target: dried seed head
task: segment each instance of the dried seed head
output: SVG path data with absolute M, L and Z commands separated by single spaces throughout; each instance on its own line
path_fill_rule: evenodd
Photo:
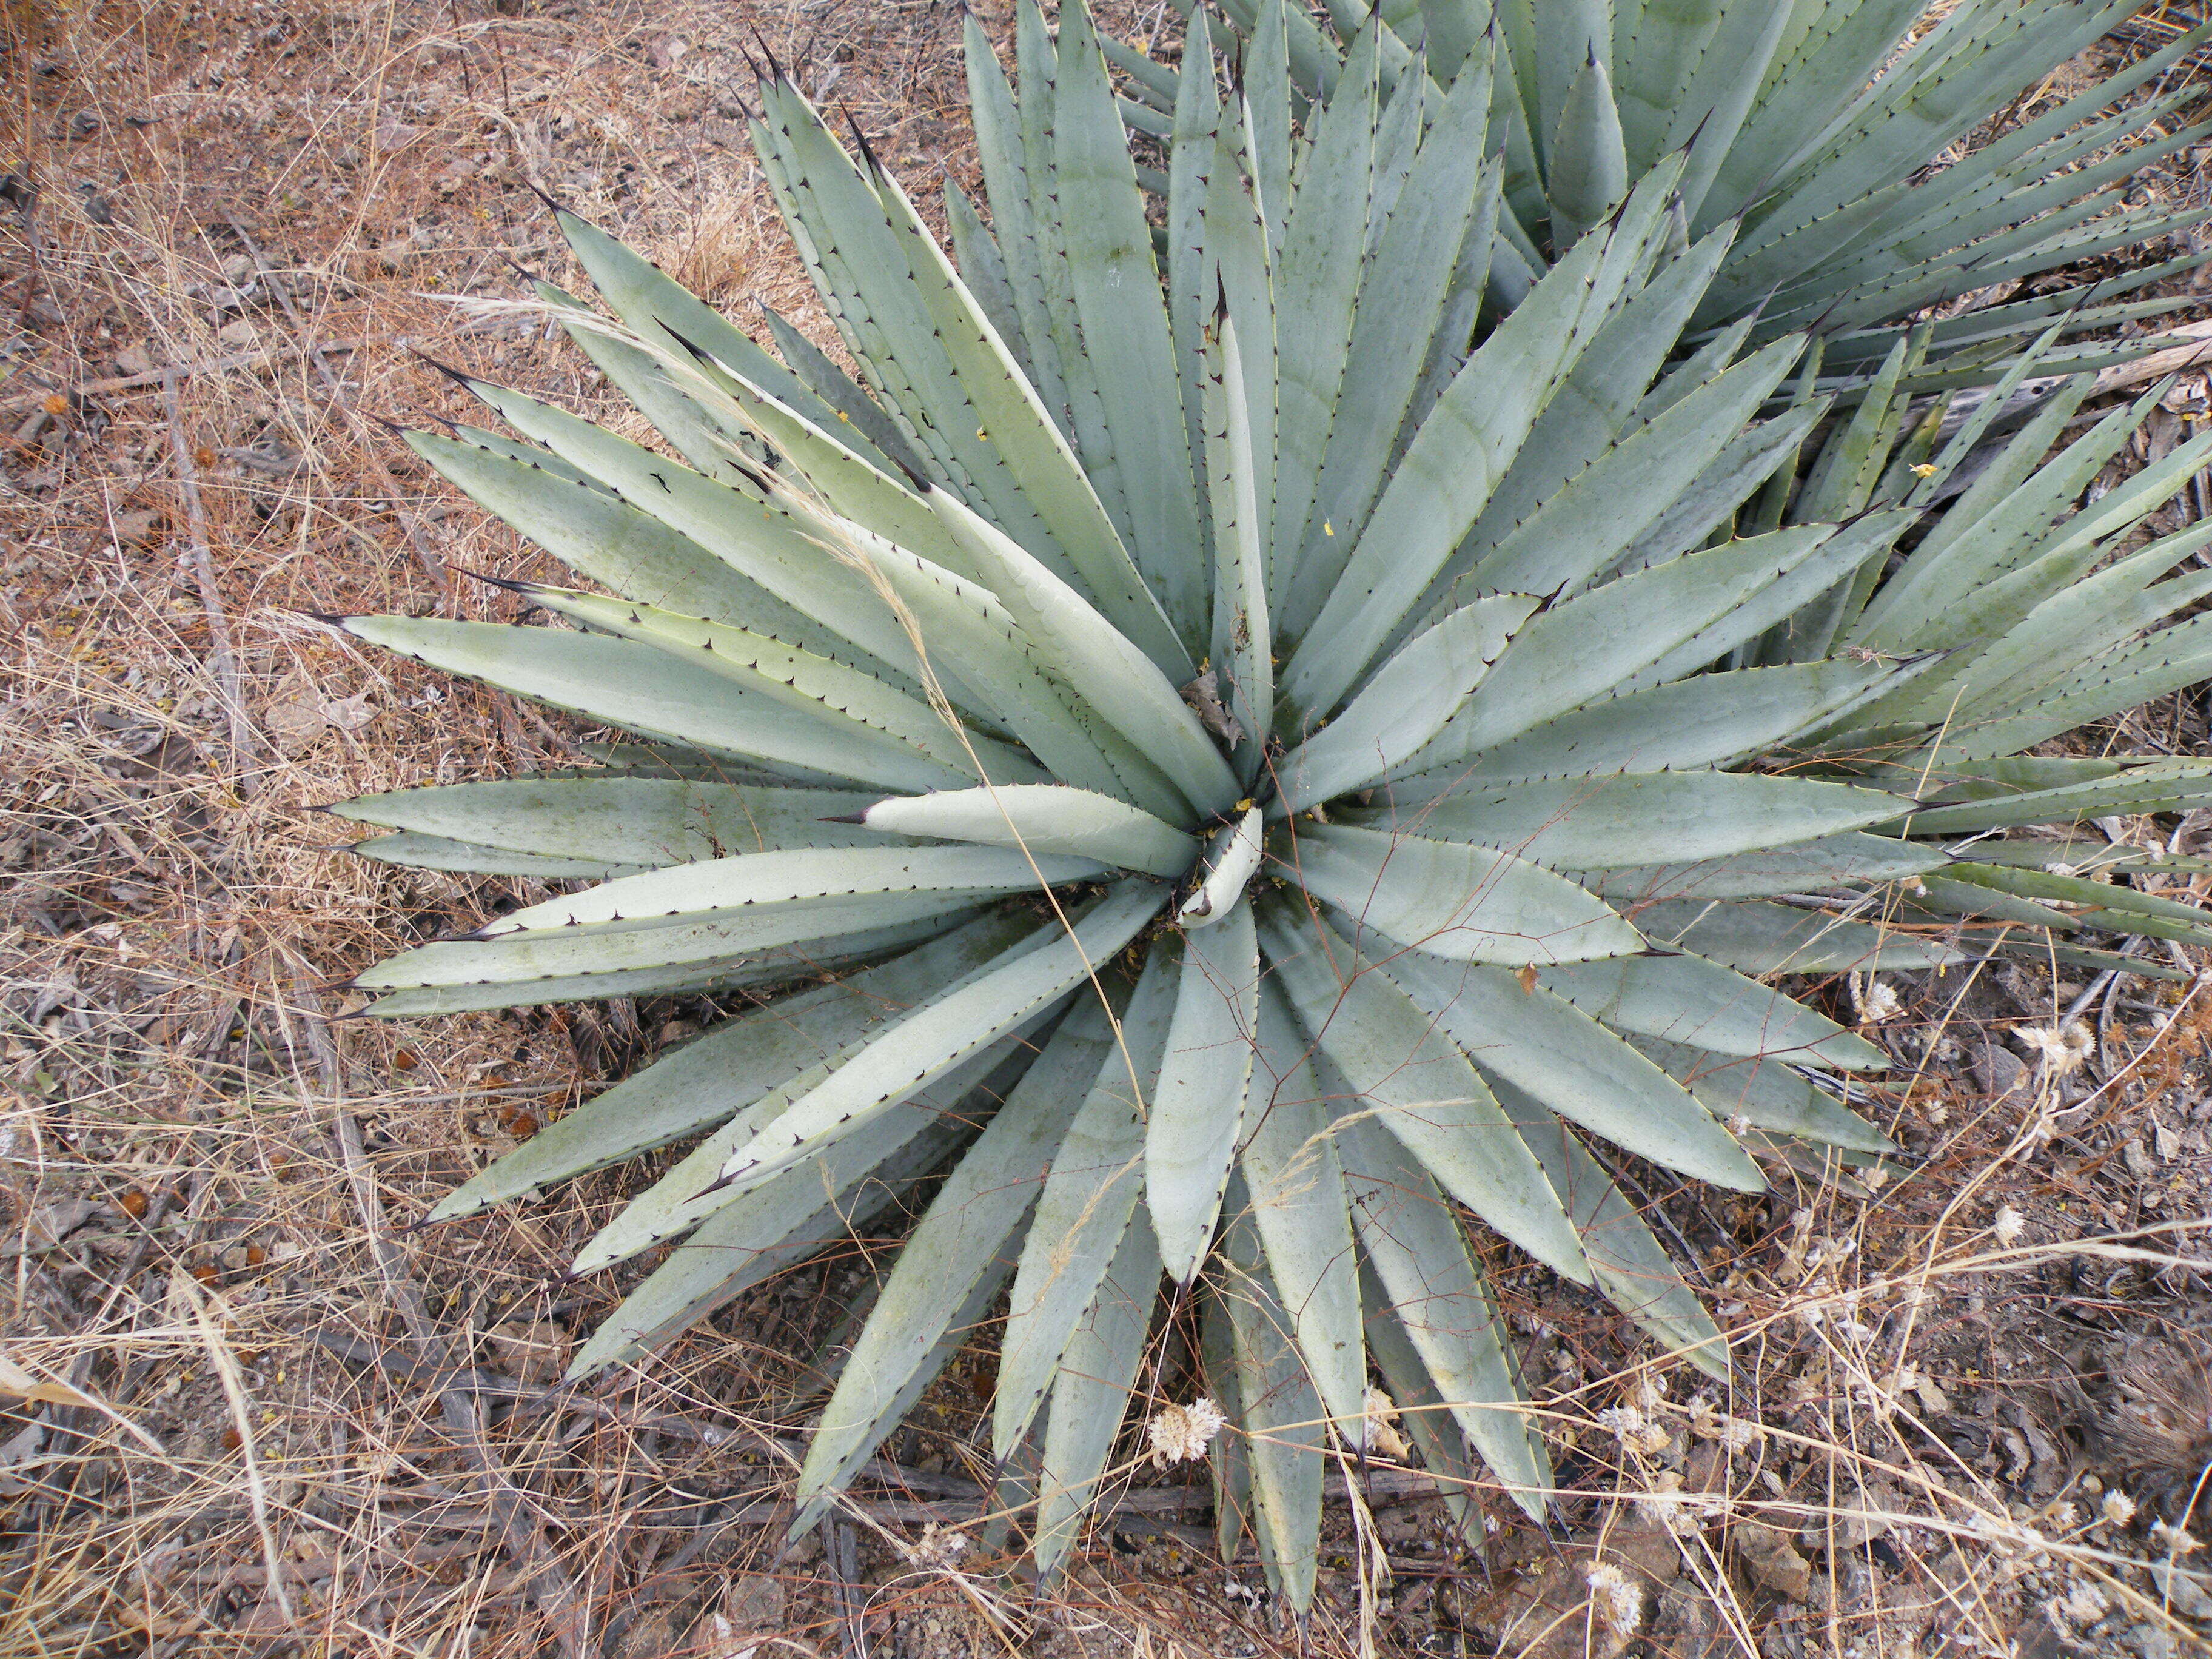
M 1585 1576 L 1591 1590 L 1594 1610 L 1600 1622 L 1616 1635 L 1626 1637 L 1633 1636 L 1642 1626 L 1644 1613 L 1643 1592 L 1639 1585 L 1623 1571 L 1610 1563 L 1600 1562 L 1585 1568 Z
M 1397 1462 L 1407 1462 L 1410 1455 L 1410 1446 L 1395 1426 L 1401 1413 L 1387 1395 L 1370 1386 L 1364 1391 L 1364 1416 L 1360 1427 L 1360 1444 L 1369 1452 Z
M 1154 1467 L 1164 1468 L 1173 1462 L 1203 1457 L 1211 1441 L 1226 1423 L 1225 1415 L 1210 1397 L 1201 1396 L 1187 1406 L 1168 1406 L 1152 1419 L 1147 1427 Z
M 2033 1053 L 2053 1076 L 2064 1076 L 2079 1068 L 2094 1051 L 2097 1043 L 2094 1034 L 2087 1024 L 2076 1019 L 2062 1027 L 2015 1026 L 2012 1034 Z

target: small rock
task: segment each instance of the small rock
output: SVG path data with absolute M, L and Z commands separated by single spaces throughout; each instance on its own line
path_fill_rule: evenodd
M 322 699 L 317 689 L 302 677 L 295 676 L 288 680 L 262 711 L 261 722 L 281 753 L 290 758 L 307 754 L 329 727 Z
M 1850 1547 L 1858 1548 L 1888 1532 L 1893 1524 L 1889 1516 L 1899 1509 L 1902 1500 L 1895 1489 L 1886 1483 L 1876 1482 L 1861 1487 L 1855 1511 L 1845 1517 L 1840 1528 L 1843 1543 Z
M 2017 1659 L 2091 1659 L 2090 1650 L 2054 1626 L 2048 1615 L 2036 1617 L 2017 1640 Z
M 520 1382 L 547 1384 L 557 1381 L 568 1364 L 571 1346 L 568 1332 L 557 1322 L 544 1319 L 506 1322 L 490 1328 L 486 1334 L 504 1366 Z
M 240 317 L 227 324 L 217 331 L 216 337 L 222 343 L 240 349 L 251 349 L 258 343 L 258 330 L 250 319 Z
M 221 269 L 225 280 L 234 287 L 245 285 L 253 277 L 256 269 L 253 260 L 243 252 L 228 257 L 222 262 Z
M 2027 1068 L 2023 1061 L 2008 1049 L 1993 1042 L 1982 1042 L 1973 1067 L 1978 1081 L 1987 1094 L 1994 1099 L 2004 1097 L 2021 1086 Z
M 99 132 L 102 118 L 97 111 L 86 109 L 78 111 L 71 117 L 68 125 L 68 135 L 71 139 L 83 140 Z
M 611 1659 L 659 1659 L 676 1648 L 683 1634 L 686 1607 L 678 1603 L 662 1603 L 647 1607 L 635 1615 L 611 1650 Z
M 163 515 L 151 509 L 116 514 L 112 520 L 112 532 L 116 542 L 122 546 L 138 548 L 150 546 L 156 542 L 165 524 Z
M 125 377 L 152 374 L 156 367 L 149 352 L 143 344 L 132 344 L 123 349 L 116 356 L 115 368 L 118 375 Z
M 1804 1602 L 1810 1599 L 1812 1585 L 1810 1564 L 1796 1551 L 1784 1534 L 1757 1523 L 1745 1522 L 1734 1530 L 1734 1540 L 1753 1579 L 1791 1601 Z
M 2212 1601 L 2194 1574 L 2160 1561 L 2152 1564 L 2151 1577 L 2162 1598 L 2182 1617 L 2201 1621 L 2212 1618 Z
M 723 1600 L 720 1613 L 734 1636 L 774 1635 L 785 1626 L 787 1592 L 783 1579 L 770 1574 L 744 1573 L 732 1579 Z
M 1735 1644 L 1735 1635 L 1715 1601 L 1686 1579 L 1679 1579 L 1665 1587 L 1658 1597 L 1650 1634 L 1654 1650 L 1684 1659 L 1727 1659 L 1741 1650 Z
M 58 1243 L 92 1218 L 101 1207 L 97 1202 L 84 1199 L 71 1199 L 33 1209 L 26 1219 L 31 1243 L 35 1248 L 46 1248 Z
M 2164 1630 L 2148 1622 L 2133 1627 L 2122 1639 L 2125 1647 L 2140 1659 L 2173 1659 L 2174 1649 L 2172 1637 Z
M 370 691 L 366 689 L 348 697 L 325 697 L 321 712 L 331 728 L 347 732 L 358 731 L 374 719 L 376 712 L 370 703 Z
M 359 257 L 364 268 L 373 274 L 398 274 L 415 258 L 421 250 L 411 240 L 398 240 L 363 251 Z

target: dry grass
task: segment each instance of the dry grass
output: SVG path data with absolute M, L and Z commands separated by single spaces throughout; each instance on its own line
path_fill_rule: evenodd
M 765 300 L 825 335 L 744 150 L 742 45 L 756 28 L 814 94 L 848 106 L 906 179 L 971 178 L 954 7 L 843 0 L 533 6 L 510 0 L 195 8 L 9 8 L 4 144 L 39 195 L 27 216 L 1 215 L 0 534 L 6 536 L 6 931 L 0 935 L 6 1356 L 51 1394 L 0 1416 L 0 1654 L 658 1654 L 1354 1651 L 1614 1650 L 1629 1632 L 1594 1609 L 1583 1570 L 1602 1555 L 1646 1586 L 1635 1611 L 1660 1652 L 2002 1651 L 2053 1600 L 2084 1611 L 2092 1583 L 2136 1626 L 2191 1637 L 2185 1577 L 2155 1578 L 2142 1531 L 2103 1522 L 2054 1379 L 2079 1370 L 2094 1417 L 2098 1340 L 2189 1325 L 2203 1305 L 2189 1227 L 2207 1211 L 2203 997 L 2158 1036 L 2166 1009 L 2099 993 L 2106 1051 L 2138 1058 L 1996 1098 L 1964 1073 L 2056 994 L 2051 975 L 1901 985 L 1903 1072 L 1871 1104 L 1927 1161 L 1888 1193 L 1809 1186 L 1758 1201 L 1658 1188 L 1651 1195 L 1739 1332 L 1740 1392 L 1723 1395 L 1653 1357 L 1608 1310 L 1525 1268 L 1500 1273 L 1544 1405 L 1566 1443 L 1562 1535 L 1501 1534 L 1487 1573 L 1462 1556 L 1407 1481 L 1367 1482 L 1388 1593 L 1338 1505 L 1322 1605 L 1306 1632 L 1285 1632 L 1248 1556 L 1225 1576 L 1194 1522 L 1139 1491 L 1061 1596 L 1037 1606 L 976 1547 L 953 1571 L 902 1555 L 928 1521 L 972 1521 L 988 1473 L 975 1433 L 993 1359 L 979 1342 L 890 1444 L 856 1512 L 788 1553 L 774 1522 L 804 1412 L 794 1379 L 858 1279 L 854 1259 L 823 1263 L 750 1298 L 642 1369 L 580 1395 L 542 1386 L 618 1289 L 561 1274 L 634 1178 L 610 1173 L 528 1211 L 416 1233 L 409 1226 L 461 1176 L 713 1010 L 698 1003 L 515 1011 L 396 1029 L 339 1021 L 336 983 L 376 957 L 527 897 L 527 884 L 386 870 L 335 851 L 349 837 L 306 808 L 355 793 L 567 763 L 574 731 L 512 701 L 355 652 L 301 613 L 386 610 L 503 619 L 510 602 L 445 569 L 540 574 L 532 553 L 436 489 L 378 422 L 467 412 L 410 346 L 623 422 L 576 356 L 429 296 L 512 295 L 511 264 L 573 280 L 532 183 L 639 243 L 726 307 Z M 2200 710 L 2142 729 L 2201 747 Z M 1127 35 L 1161 26 L 1161 3 L 1111 13 Z M 2027 1217 L 2008 1249 L 1990 1235 L 2001 1205 Z

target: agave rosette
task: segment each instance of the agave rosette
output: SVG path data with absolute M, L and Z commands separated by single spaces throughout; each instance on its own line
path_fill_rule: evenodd
M 1717 1375 L 1725 1345 L 1613 1175 L 1620 1154 L 1744 1190 L 1764 1185 L 1755 1157 L 1873 1161 L 1894 1148 L 1819 1082 L 1882 1063 L 1877 1048 L 1759 977 L 1963 960 L 1923 796 L 1951 788 L 2008 826 L 2078 816 L 1975 757 L 1938 780 L 1959 675 L 2021 635 L 1947 641 L 1878 632 L 1893 556 L 2008 508 L 1968 489 L 1929 532 L 1918 487 L 1896 380 L 1831 437 L 1834 499 L 1754 499 L 1828 412 L 1793 334 L 1754 345 L 1747 319 L 1680 350 L 1733 240 L 1728 224 L 1684 246 L 1674 202 L 1695 150 L 1668 152 L 1494 322 L 1479 313 L 1504 191 L 1488 44 L 1449 79 L 1399 75 L 1372 28 L 1299 121 L 1288 74 L 1181 77 L 1163 228 L 1155 234 L 1097 36 L 1073 7 L 1057 40 L 1022 8 L 1018 100 L 971 22 L 970 76 L 994 223 L 951 191 L 952 258 L 864 146 L 856 158 L 780 73 L 763 80 L 756 149 L 865 386 L 777 320 L 781 359 L 574 216 L 561 222 L 613 319 L 546 289 L 579 343 L 655 423 L 664 450 L 472 380 L 516 438 L 471 428 L 410 440 L 442 474 L 609 593 L 526 585 L 572 630 L 390 617 L 348 619 L 357 636 L 635 734 L 605 769 L 375 795 L 338 810 L 396 831 L 363 850 L 402 863 L 595 882 L 363 973 L 379 1016 L 784 982 L 801 988 L 718 1026 L 543 1130 L 437 1207 L 458 1217 L 676 1141 L 697 1143 L 585 1248 L 580 1272 L 676 1243 L 577 1357 L 577 1375 L 634 1359 L 786 1265 L 910 1204 L 921 1217 L 856 1336 L 798 1478 L 801 1524 L 832 1500 L 960 1343 L 1006 1298 L 993 1449 L 1035 1492 L 1034 1550 L 1049 1569 L 1073 1543 L 1141 1372 L 1161 1284 L 1196 1289 L 1206 1380 L 1236 1427 L 1215 1446 L 1225 1531 L 1251 1521 L 1272 1578 L 1302 1606 L 1312 1588 L 1323 1454 L 1363 1441 L 1371 1364 L 1440 1476 L 1491 1478 L 1539 1513 L 1550 1480 L 1502 1325 L 1455 1205 Z M 2148 576 L 2070 635 L 2101 663 L 2149 624 Z M 2005 742 L 2084 706 L 2065 672 L 1996 722 Z M 2134 520 L 2102 508 L 2034 532 L 2108 549 Z M 2005 583 L 1987 558 L 1946 570 L 1977 594 Z M 2138 766 L 2067 787 L 2148 787 Z M 2193 769 L 2160 799 L 2212 790 Z
M 1327 27 L 1289 0 L 1214 0 L 1257 75 L 1287 74 L 1303 100 L 1332 88 L 1361 29 L 1379 30 L 1384 87 L 1411 71 L 1447 86 L 1471 52 L 1496 54 L 1490 143 L 1504 164 L 1504 203 L 1486 270 L 1491 303 L 1510 310 L 1553 252 L 1569 247 L 1665 155 L 1687 151 L 1677 189 L 1677 233 L 1686 243 L 1731 222 L 1741 227 L 1695 311 L 1696 329 L 1756 313 L 1755 340 L 1808 327 L 1826 336 L 1826 374 L 1837 388 L 1863 386 L 1915 314 L 1931 306 L 1960 312 L 1934 323 L 1908 389 L 1977 384 L 2000 374 L 2026 340 L 2055 321 L 2063 338 L 2045 372 L 2096 368 L 2151 348 L 2107 331 L 2190 305 L 2189 297 L 2140 293 L 2203 262 L 2186 240 L 2205 210 L 2126 200 L 2139 169 L 2203 140 L 2209 128 L 2172 122 L 2198 99 L 2185 62 L 2212 34 L 2203 25 L 1975 144 L 1982 124 L 2035 101 L 2053 73 L 2148 7 L 2140 0 L 1965 0 L 1932 17 L 1927 0 L 1328 0 Z M 1170 141 L 1179 75 L 1119 41 L 1109 41 L 1132 127 Z M 2042 283 L 2049 273 L 2172 236 L 2172 254 L 2099 281 Z

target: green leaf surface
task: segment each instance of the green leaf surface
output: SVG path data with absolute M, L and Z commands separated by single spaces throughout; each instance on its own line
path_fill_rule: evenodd
M 1108 1049 L 1055 1156 L 1024 1243 L 1009 1304 L 994 1403 L 994 1452 L 1001 1460 L 1012 1455 L 1048 1395 L 1068 1342 L 1097 1295 L 1141 1200 L 1146 1111 L 1156 1089 L 1176 1000 L 1177 965 L 1170 953 L 1155 945 L 1121 1017 L 1119 1041 Z
M 966 1125 L 948 1121 L 933 1126 L 908 1144 L 891 1168 L 878 1170 L 858 1186 L 826 1200 L 820 1190 L 771 1183 L 714 1211 L 631 1291 L 579 1349 L 564 1378 L 573 1382 L 638 1359 L 749 1290 L 912 1199 L 916 1188 L 964 1135 Z
M 555 1183 L 636 1155 L 733 1117 L 805 1068 L 823 1063 L 865 1032 L 997 957 L 1028 930 L 1025 918 L 1002 914 L 975 920 L 879 965 L 730 1018 L 555 1121 L 441 1200 L 427 1219 L 441 1221 L 475 1212 L 493 1204 L 537 1196 Z
M 1113 368 L 1098 377 L 1097 389 L 1123 486 L 1136 563 L 1188 647 L 1194 644 L 1205 617 L 1203 576 L 1187 555 L 1199 542 L 1197 504 L 1191 457 L 1179 415 L 1179 384 L 1158 268 L 1123 131 L 1087 12 L 1079 4 L 1063 20 L 1052 124 L 1062 232 L 1085 345 L 1092 360 Z
M 1784 777 L 1694 769 L 1487 785 L 1466 783 L 1449 795 L 1413 808 L 1352 816 L 1346 821 L 1406 836 L 1504 848 L 1521 859 L 1557 870 L 1599 870 L 1641 864 L 1660 846 L 1687 864 L 1771 850 L 1890 821 L 1902 803 L 1899 797 L 1857 787 Z
M 587 928 L 651 927 L 679 919 L 689 921 L 723 912 L 832 897 L 945 891 L 982 895 L 1034 890 L 1041 884 L 1084 881 L 1103 873 L 1103 866 L 1088 859 L 1046 854 L 1033 860 L 1016 850 L 979 847 L 801 848 L 740 855 L 641 874 L 510 912 L 487 925 L 477 937 L 490 939 Z
M 1846 714 L 1882 691 L 1897 671 L 1891 664 L 1833 661 L 1717 672 L 1594 700 L 1482 750 L 1464 763 L 1402 780 L 1391 792 L 1401 806 L 1459 787 L 1493 781 L 1602 776 L 1624 772 L 1682 771 L 1723 764 L 1784 745 L 1790 737 Z
M 1254 1530 L 1271 1584 L 1296 1611 L 1310 1604 L 1317 1571 L 1325 1435 L 1322 1412 L 1296 1344 L 1293 1325 L 1268 1274 L 1261 1244 L 1249 1214 L 1237 1215 L 1224 1240 L 1224 1284 L 1221 1292 L 1231 1325 L 1244 1454 L 1251 1486 Z
M 1174 1013 L 1146 1133 L 1146 1192 L 1166 1272 L 1178 1285 L 1188 1285 L 1206 1256 L 1249 1105 L 1261 970 L 1251 904 L 1240 900 L 1217 925 L 1186 933 Z
M 1024 1022 L 1035 1012 L 1085 984 L 1158 911 L 1165 896 L 1154 884 L 1133 878 L 1116 884 L 1062 936 L 989 971 L 902 1019 L 750 1142 L 733 1152 L 723 1172 L 726 1178 L 757 1181 L 805 1155 L 821 1140 L 844 1133 L 912 1096 L 967 1054 Z
M 1271 906 L 1262 930 L 1267 960 L 1299 1025 L 1360 1102 L 1459 1199 L 1500 1231 L 1567 1277 L 1587 1282 L 1581 1251 L 1541 1173 L 1467 1056 L 1396 982 L 1317 921 L 1280 902 Z
M 517 584 L 517 589 L 543 608 L 588 630 L 645 643 L 672 657 L 727 678 L 743 691 L 761 694 L 804 713 L 842 717 L 905 745 L 945 770 L 1010 784 L 1036 783 L 1044 775 L 1034 763 L 987 734 L 957 731 L 929 703 L 863 672 L 755 631 L 617 599 L 535 584 Z
M 1402 833 L 1384 833 L 1344 824 L 1301 826 L 1294 844 L 1279 854 L 1304 890 L 1399 944 L 1460 961 L 1496 963 L 1513 966 L 1589 960 L 1632 953 L 1643 948 L 1637 932 L 1585 889 L 1509 851 Z
M 1127 1227 L 1091 1304 L 1071 1335 L 1060 1361 L 1044 1440 L 1034 1550 L 1041 1576 L 1051 1577 L 1078 1537 L 1083 1515 L 1095 1500 L 1137 1382 L 1162 1271 L 1152 1228 L 1141 1214 Z
M 1965 951 L 1877 924 L 1840 919 L 1820 911 L 1753 901 L 1719 902 L 1671 900 L 1633 908 L 1637 925 L 1654 944 L 1675 946 L 1711 958 L 1747 974 L 1811 973 L 1934 967 L 1966 959 Z
M 1346 1197 L 1330 1122 L 1304 1034 L 1298 1030 L 1279 992 L 1267 985 L 1260 1000 L 1258 1048 L 1240 1169 L 1271 1272 L 1286 1307 L 1310 1378 L 1330 1416 L 1344 1426 L 1357 1424 L 1364 1414 L 1364 1365 L 1359 1292 Z
M 895 843 L 885 833 L 824 821 L 866 808 L 875 798 L 870 792 L 763 787 L 683 779 L 586 774 L 528 776 L 392 791 L 337 803 L 327 810 L 343 818 L 523 854 L 568 857 L 605 865 L 667 866 L 744 852 L 779 850 L 788 847 L 880 846 Z
M 1355 1116 L 1340 1121 L 1338 1139 L 1359 1242 L 1396 1318 L 1453 1416 L 1518 1504 L 1533 1516 L 1543 1513 L 1549 1498 L 1550 1470 L 1533 1443 L 1503 1321 L 1469 1255 L 1457 1221 L 1430 1174 L 1373 1121 Z
M 1598 1286 L 1608 1298 L 1673 1352 L 1678 1352 L 1718 1381 L 1729 1379 L 1725 1339 L 1663 1249 L 1605 1169 L 1557 1115 L 1533 1097 L 1500 1079 L 1497 1085 L 1498 1099 L 1540 1160 L 1581 1236 Z
M 1594 49 L 1568 85 L 1549 149 L 1547 187 L 1553 206 L 1553 236 L 1555 247 L 1565 248 L 1597 224 L 1627 192 L 1629 172 L 1621 125 L 1607 68 Z
M 1198 858 L 1199 842 L 1124 801 L 1061 785 L 1026 785 L 950 791 L 876 801 L 859 814 L 866 828 L 910 836 L 1018 848 L 1034 854 L 1077 858 L 1172 878 L 1186 874 Z
M 1773 1057 L 1738 1058 L 1710 1053 L 1693 1044 L 1638 1037 L 1637 1048 L 1685 1084 L 1709 1109 L 1725 1119 L 1741 1119 L 1753 1127 L 1869 1153 L 1887 1154 L 1898 1150 L 1889 1138 Z
M 1282 693 L 1303 714 L 1322 715 L 1333 708 L 1447 560 L 1510 465 L 1553 388 L 1583 342 L 1576 331 L 1608 246 L 1606 238 L 1592 238 L 1577 245 L 1471 356 L 1425 420 L 1383 490 L 1343 570 L 1283 674 Z
M 1274 764 L 1277 795 L 1267 807 L 1271 818 L 1300 812 L 1371 783 L 1420 750 L 1445 725 L 1541 601 L 1526 594 L 1504 594 L 1474 601 L 1417 635 L 1391 657 L 1338 717 Z
M 1906 881 L 1944 866 L 1948 860 L 1940 848 L 1883 836 L 1850 834 L 1699 863 L 1624 867 L 1595 874 L 1587 884 L 1613 904 L 1629 908 L 1667 898 L 1728 899 L 1814 892 L 1847 884 Z
M 1608 1026 L 1731 1054 L 1777 1057 L 1796 1063 L 1831 1065 L 1847 1069 L 1881 1069 L 1889 1063 L 1884 1050 L 1810 1008 L 1714 962 L 1683 952 L 1540 969 L 1537 983 Z
M 890 788 L 921 789 L 969 781 L 906 744 L 819 703 L 805 708 L 636 641 L 562 631 L 434 619 L 368 617 L 345 619 L 346 632 L 416 660 L 635 732 L 756 760 L 805 776 L 852 780 Z
M 1485 1071 L 1503 1077 L 1558 1112 L 1630 1152 L 1693 1176 L 1741 1190 L 1762 1191 L 1765 1183 L 1740 1147 L 1690 1096 L 1619 1037 L 1540 985 L 1524 990 L 1515 975 L 1498 969 L 1451 963 L 1411 951 L 1390 960 L 1384 969 L 1407 997 Z

